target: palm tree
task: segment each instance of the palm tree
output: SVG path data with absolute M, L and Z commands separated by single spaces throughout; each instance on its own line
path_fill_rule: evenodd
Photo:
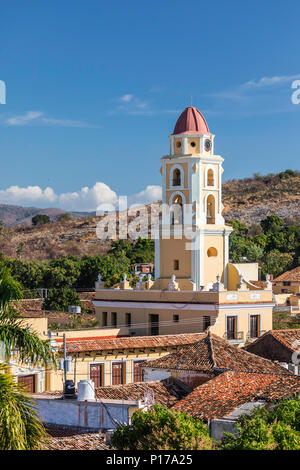
M 40 448 L 46 435 L 45 431 L 34 409 L 34 404 L 22 387 L 15 382 L 13 377 L 8 373 L 9 369 L 7 364 L 0 364 L 0 449 L 11 449 L 26 450 Z M 45 366 L 49 365 L 56 366 L 56 355 L 53 351 L 49 341 L 41 340 L 36 333 L 26 328 L 16 312 L 12 308 L 9 302 L 22 298 L 21 284 L 14 280 L 9 269 L 4 265 L 0 263 L 0 341 L 7 362 L 15 353 L 21 362 L 29 362 L 33 365 L 41 364 Z
M 45 448 L 48 436 L 35 410 L 35 406 L 33 402 L 23 389 L 14 380 L 13 376 L 7 373 L 7 366 L 0 364 L 0 450 L 32 450 Z

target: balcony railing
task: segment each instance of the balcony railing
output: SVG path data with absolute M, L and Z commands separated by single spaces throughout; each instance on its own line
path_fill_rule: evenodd
M 231 341 L 240 341 L 244 339 L 244 332 L 240 332 L 226 331 L 224 335 L 223 336 L 226 340 Z
M 256 339 L 265 333 L 266 333 L 266 330 L 260 330 L 256 332 L 251 331 L 253 332 L 247 332 L 247 340 L 252 341 Z

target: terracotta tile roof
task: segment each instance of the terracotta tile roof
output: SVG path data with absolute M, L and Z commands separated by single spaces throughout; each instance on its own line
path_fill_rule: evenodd
M 263 289 L 265 285 L 265 281 L 254 281 L 252 280 L 250 281 L 251 283 L 252 284 L 262 289 Z
M 294 328 L 296 329 L 273 330 L 268 331 L 243 349 L 251 351 L 252 347 L 257 344 L 264 340 L 268 336 L 273 336 L 275 339 L 292 352 L 298 351 L 300 344 L 300 328 Z
M 100 433 L 94 433 L 83 431 L 81 431 L 77 428 L 65 427 L 53 425 L 47 425 L 47 431 L 50 436 L 49 442 L 47 446 L 47 450 L 106 450 L 110 449 L 105 443 L 105 436 Z
M 224 417 L 228 416 L 233 410 L 245 403 L 260 399 L 261 400 L 271 401 L 283 398 L 288 398 L 297 393 L 300 393 L 300 378 L 292 375 L 284 377 L 267 374 L 261 374 L 231 371 L 227 371 L 201 385 L 196 388 L 185 398 L 175 404 L 174 409 L 188 414 L 196 418 L 207 420 Z
M 67 338 L 68 353 L 72 352 L 91 351 L 112 350 L 130 348 L 150 348 L 185 345 L 193 343 L 206 336 L 202 333 L 191 333 L 187 334 L 167 335 L 150 336 L 128 337 L 122 337 L 102 338 L 100 337 L 87 339 L 77 338 Z
M 297 267 L 282 274 L 276 278 L 275 278 L 273 282 L 279 281 L 283 281 L 292 282 L 292 281 L 296 282 L 300 282 L 300 266 Z
M 145 392 L 149 391 L 153 393 L 154 399 L 156 404 L 160 404 L 167 407 L 172 407 L 176 402 L 184 397 L 193 390 L 192 389 L 175 378 L 171 378 L 160 381 L 142 382 L 132 383 L 124 385 L 119 385 L 99 387 L 95 390 L 95 394 L 96 398 L 104 399 L 127 400 L 131 400 L 144 399 Z
M 202 340 L 180 348 L 176 351 L 161 358 L 153 360 L 147 362 L 147 368 L 175 370 L 184 370 L 195 371 L 212 374 L 227 370 L 231 370 L 248 372 L 267 373 L 283 375 L 291 375 L 288 371 L 279 365 L 275 364 L 271 361 L 228 344 L 226 341 L 214 335 L 207 334 Z
M 19 312 L 20 317 L 25 318 L 48 318 L 48 325 L 51 325 L 51 323 L 59 323 L 61 328 L 64 328 L 70 321 L 74 319 L 74 314 L 69 312 L 52 311 L 48 311 L 36 310 L 38 311 L 30 310 Z M 77 319 L 81 320 L 82 324 L 81 328 L 89 327 L 91 320 L 95 320 L 97 318 L 92 314 L 82 313 L 80 314 L 75 314 Z
M 20 313 L 28 313 L 33 311 L 35 312 L 40 311 L 38 312 L 42 313 L 42 308 L 43 300 L 42 298 L 38 298 L 36 299 L 21 299 L 17 301 L 12 301 L 11 304 L 14 309 L 15 310 Z

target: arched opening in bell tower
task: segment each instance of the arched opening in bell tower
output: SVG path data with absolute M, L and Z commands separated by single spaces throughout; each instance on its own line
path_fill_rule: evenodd
M 173 198 L 172 203 L 170 210 L 171 218 L 171 223 L 172 225 L 183 224 L 183 200 L 181 195 L 180 194 L 176 194 Z
M 177 168 L 175 168 L 173 172 L 172 183 L 173 186 L 181 186 L 181 173 L 179 169 Z
M 211 169 L 209 169 L 207 173 L 207 186 L 213 186 L 215 185 L 214 180 L 214 171 Z
M 211 194 L 207 197 L 206 206 L 206 223 L 209 224 L 215 224 L 215 197 Z

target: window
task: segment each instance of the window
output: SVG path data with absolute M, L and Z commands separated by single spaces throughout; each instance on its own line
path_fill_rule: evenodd
M 286 286 L 290 286 L 291 284 L 291 282 L 288 282 L 287 281 L 283 282 L 283 285 Z
M 126 325 L 129 329 L 131 326 L 131 313 L 126 313 Z
M 179 141 L 177 141 L 176 146 L 178 149 L 181 147 L 181 142 Z
M 102 312 L 102 327 L 106 327 L 107 325 L 107 312 Z
M 218 252 L 216 248 L 212 247 L 210 247 L 207 251 L 207 256 L 210 257 L 216 257 L 218 254 Z
M 203 319 L 203 331 L 204 331 L 211 326 L 211 320 L 210 316 L 204 316 Z
M 215 224 L 215 199 L 213 195 L 209 195 L 207 199 L 207 206 L 206 210 L 207 218 L 207 224 Z
M 179 315 L 178 314 L 174 314 L 173 317 L 173 321 L 174 323 L 178 323 L 179 321 Z
M 112 326 L 115 327 L 117 326 L 117 314 L 116 312 L 112 312 Z
M 90 378 L 94 383 L 96 388 L 97 387 L 104 386 L 104 364 L 102 363 L 96 363 L 94 364 L 90 364 Z
M 142 360 L 138 360 L 133 362 L 133 382 L 143 382 L 144 380 L 144 371 L 140 365 L 140 364 L 145 361 Z
M 158 335 L 159 333 L 159 315 L 155 314 L 150 314 L 149 318 L 150 322 L 150 335 L 153 336 Z
M 195 147 L 196 145 L 197 144 L 193 141 L 190 143 L 191 147 Z
M 112 385 L 116 385 L 125 384 L 126 382 L 126 363 L 122 361 L 118 362 L 112 362 Z
M 182 198 L 180 195 L 176 195 L 173 200 L 172 204 L 171 213 L 171 221 L 172 225 L 177 224 L 182 224 L 183 222 L 183 205 Z
M 173 266 L 175 271 L 179 270 L 179 260 L 174 260 L 174 266 Z
M 214 173 L 212 169 L 209 169 L 207 173 L 207 186 L 214 186 Z
M 235 316 L 227 316 L 226 327 L 227 325 L 226 334 L 227 332 L 226 336 L 228 340 L 236 339 L 237 337 L 237 317 Z
M 258 338 L 260 334 L 260 316 L 258 315 L 250 315 L 250 338 Z
M 176 168 L 173 172 L 173 180 L 172 182 L 173 186 L 180 186 L 181 184 L 181 174 L 180 170 Z

